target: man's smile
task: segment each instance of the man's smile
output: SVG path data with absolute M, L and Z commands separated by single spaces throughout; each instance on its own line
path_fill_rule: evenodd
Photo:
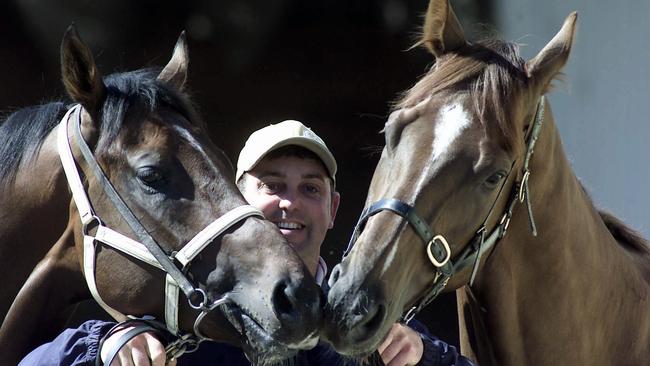
M 299 223 L 291 222 L 279 222 L 275 224 L 281 229 L 294 230 L 298 230 L 303 228 L 306 226 Z

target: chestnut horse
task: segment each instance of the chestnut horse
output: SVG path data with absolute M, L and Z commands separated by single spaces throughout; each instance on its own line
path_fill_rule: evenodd
M 188 56 L 184 34 L 180 37 L 170 61 L 162 71 L 144 69 L 101 77 L 89 51 L 72 26 L 66 33 L 61 46 L 62 80 L 74 106 L 59 102 L 19 110 L 7 118 L 0 127 L 0 278 L 0 311 L 3 321 L 0 331 L 0 365 L 15 364 L 27 351 L 60 331 L 62 311 L 92 295 L 115 319 L 148 315 L 166 321 L 168 329 L 183 339 L 175 353 L 206 339 L 240 344 L 252 360 L 262 363 L 286 359 L 299 349 L 314 346 L 321 319 L 320 291 L 301 261 L 274 226 L 246 202 L 235 185 L 232 166 L 224 153 L 211 142 L 205 126 L 183 90 L 187 74 Z
M 573 172 L 563 150 L 551 110 L 544 96 L 568 59 L 573 41 L 577 14 L 571 14 L 555 37 L 532 60 L 523 61 L 515 44 L 496 40 L 468 43 L 447 0 L 431 0 L 421 41 L 436 58 L 431 70 L 400 100 L 384 127 L 386 143 L 369 188 L 366 205 L 344 260 L 331 274 L 324 334 L 340 353 L 362 355 L 374 351 L 395 320 L 409 318 L 442 291 L 452 291 L 468 284 L 467 306 L 462 305 L 463 350 L 472 341 L 479 365 L 650 365 L 650 245 L 616 219 L 596 209 Z

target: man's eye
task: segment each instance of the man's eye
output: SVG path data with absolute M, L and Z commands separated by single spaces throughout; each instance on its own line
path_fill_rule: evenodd
M 318 193 L 320 192 L 320 188 L 318 186 L 312 185 L 307 185 L 305 186 L 305 190 L 307 193 L 314 194 Z
M 265 182 L 267 183 L 263 183 L 261 188 L 265 191 L 271 193 L 278 192 L 280 188 L 280 184 L 271 182 Z

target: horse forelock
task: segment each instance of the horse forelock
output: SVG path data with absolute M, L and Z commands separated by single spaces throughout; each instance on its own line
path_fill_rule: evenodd
M 525 61 L 520 57 L 518 44 L 497 40 L 487 40 L 472 44 L 438 58 L 427 74 L 401 96 L 393 105 L 394 109 L 410 108 L 437 93 L 467 93 L 471 99 L 471 103 L 482 124 L 487 128 L 497 128 L 503 137 L 503 147 L 508 151 L 515 151 L 519 147 L 523 132 L 521 126 L 517 126 L 514 110 L 509 109 L 515 97 L 523 91 L 527 79 L 524 70 Z
M 171 88 L 157 79 L 160 70 L 154 69 L 143 69 L 129 72 L 111 74 L 103 80 L 106 87 L 106 95 L 100 110 L 100 133 L 96 151 L 102 151 L 114 142 L 123 126 L 127 114 L 133 114 L 133 120 L 143 120 L 147 114 L 151 113 L 163 106 L 171 108 L 180 114 L 194 126 L 202 130 L 207 130 L 203 121 L 199 118 L 195 107 L 190 100 L 189 96 L 183 91 Z
M 142 118 L 163 105 L 173 109 L 182 115 L 193 125 L 202 130 L 207 130 L 203 120 L 199 118 L 195 108 L 188 95 L 182 91 L 171 88 L 157 80 L 158 69 L 142 69 L 134 71 L 108 75 L 104 80 L 106 87 L 106 97 L 102 104 L 100 114 L 100 135 L 96 151 L 102 151 L 114 141 L 123 125 L 127 113 L 140 113 Z M 58 123 L 71 102 L 57 101 L 41 105 L 25 107 L 8 115 L 0 124 L 0 180 L 6 184 L 14 179 L 21 161 L 31 159 L 37 154 L 45 139 Z

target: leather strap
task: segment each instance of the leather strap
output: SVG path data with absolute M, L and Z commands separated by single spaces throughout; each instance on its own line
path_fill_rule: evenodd
M 152 332 L 156 333 L 159 331 L 157 328 L 147 325 L 141 325 L 134 328 L 120 335 L 120 336 L 116 341 L 115 346 L 111 349 L 107 355 L 105 362 L 103 364 L 107 365 L 111 365 L 111 364 L 119 352 L 130 340 L 143 333 L 148 332 Z M 102 365 L 101 361 L 101 357 L 99 354 L 96 360 L 96 365 Z
M 207 313 L 226 300 L 224 297 L 210 300 L 202 289 L 194 287 L 181 270 L 173 262 L 174 256 L 165 252 L 156 242 L 135 216 L 116 191 L 96 161 L 92 152 L 83 138 L 81 131 L 81 105 L 75 105 L 65 114 L 58 128 L 57 143 L 59 154 L 75 204 L 80 214 L 84 239 L 84 276 L 94 299 L 113 317 L 119 321 L 123 321 L 129 317 L 106 304 L 98 292 L 95 279 L 95 263 L 96 243 L 100 242 L 158 268 L 166 271 L 165 315 L 167 327 L 173 334 L 178 334 L 178 306 L 180 289 L 184 292 L 191 307 L 201 311 L 195 322 L 195 329 Z M 105 226 L 95 213 L 87 195 L 72 152 L 68 135 L 69 125 L 74 118 L 73 130 L 77 144 L 88 166 L 108 197 L 140 241 L 133 240 Z M 233 209 L 211 223 L 197 234 L 180 250 L 178 259 L 184 269 L 201 251 L 217 237 L 234 225 L 252 216 L 264 217 L 262 212 L 248 204 Z M 188 344 L 198 342 L 185 335 L 176 342 L 183 347 L 175 349 L 176 354 L 181 354 L 188 348 Z M 196 334 L 201 339 L 206 339 L 202 335 Z M 94 236 L 89 231 L 94 231 Z
M 102 169 L 96 161 L 92 152 L 86 143 L 81 132 L 81 113 L 77 113 L 77 120 L 74 124 L 74 130 L 77 144 L 88 166 L 108 197 L 119 212 L 122 218 L 129 226 L 139 240 L 155 258 L 158 263 L 172 276 L 187 297 L 190 298 L 195 294 L 195 288 L 180 270 L 172 261 L 167 254 L 153 238 L 135 216 L 128 206 L 124 202 L 106 176 Z
M 431 287 L 402 317 L 401 321 L 407 323 L 423 308 L 439 295 L 445 287 L 452 275 L 473 264 L 469 285 L 473 283 L 478 270 L 481 257 L 495 246 L 498 241 L 506 234 L 516 202 L 526 202 L 529 220 L 533 236 L 538 235 L 531 207 L 528 182 L 531 174 L 529 164 L 535 145 L 540 133 L 544 117 L 545 103 L 545 97 L 541 96 L 536 108 L 534 119 L 527 134 L 526 141 L 527 146 L 522 173 L 521 181 L 514 183 L 504 214 L 499 222 L 488 236 L 486 226 L 501 195 L 507 179 L 505 179 L 486 217 L 473 238 L 455 258 L 451 261 L 449 247 L 442 235 L 434 236 L 428 225 L 416 212 L 414 206 L 396 199 L 382 199 L 374 203 L 363 211 L 343 256 L 347 256 L 362 232 L 369 217 L 385 210 L 390 211 L 404 218 L 427 245 L 427 251 L 431 261 L 436 267 L 436 274 Z M 514 161 L 508 175 L 509 177 L 515 164 Z
M 144 318 L 135 318 L 119 323 L 114 326 L 104 335 L 100 341 L 98 349 L 98 354 L 95 360 L 95 365 L 100 366 L 105 365 L 109 366 L 115 359 L 120 350 L 132 339 L 141 334 L 148 332 L 152 333 L 158 337 L 161 342 L 166 343 L 172 336 L 166 330 L 164 325 L 152 319 L 146 317 Z M 105 341 L 119 331 L 128 326 L 132 326 L 133 328 L 119 336 L 115 341 L 106 356 L 106 360 L 102 363 L 101 356 L 101 351 L 104 346 Z

